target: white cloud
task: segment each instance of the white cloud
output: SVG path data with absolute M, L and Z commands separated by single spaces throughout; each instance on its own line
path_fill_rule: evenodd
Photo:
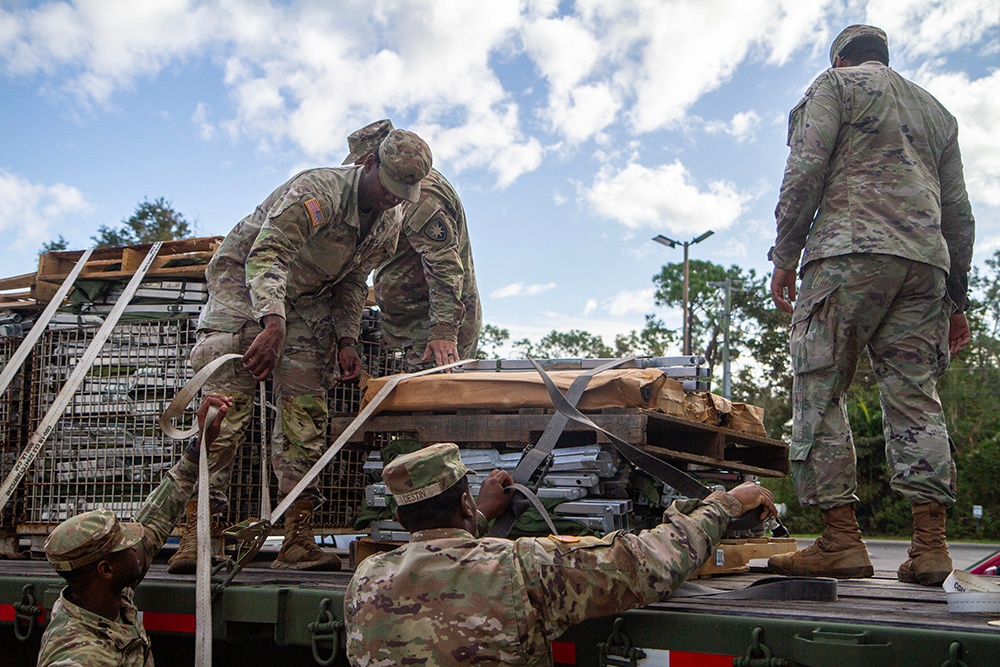
M 651 168 L 635 163 L 630 164 L 617 173 L 606 167 L 598 175 L 590 189 L 584 196 L 591 207 L 599 214 L 617 221 L 630 229 L 643 227 L 695 235 L 710 229 L 717 231 L 727 228 L 735 222 L 753 196 L 737 189 L 735 185 L 724 181 L 710 181 L 702 190 L 679 160 L 672 163 Z
M 490 293 L 490 297 L 499 299 L 513 297 L 533 296 L 553 289 L 557 286 L 556 283 L 533 284 L 527 285 L 520 282 L 516 282 L 497 289 Z
M 598 305 L 596 299 L 590 298 L 592 299 L 588 299 L 582 312 L 583 316 L 588 317 L 592 315 L 597 309 Z
M 210 109 L 208 105 L 203 102 L 199 102 L 196 106 L 195 110 L 191 118 L 192 123 L 198 128 L 200 138 L 204 140 L 212 140 L 216 134 L 216 127 L 208 120 Z
M 1000 12 L 993 0 L 894 0 L 890 2 L 868 2 L 866 22 L 876 25 L 885 30 L 889 39 L 890 59 L 898 52 L 907 59 L 922 58 L 931 55 L 936 55 L 980 41 L 991 30 L 1000 25 Z
M 750 111 L 740 112 L 734 115 L 731 120 L 727 123 L 719 121 L 711 121 L 706 123 L 706 130 L 710 133 L 714 134 L 721 133 L 727 134 L 735 138 L 738 143 L 742 143 L 752 141 L 756 138 L 756 130 L 760 126 L 762 119 L 755 111 L 751 110 Z
M 607 305 L 608 313 L 614 317 L 620 317 L 631 314 L 644 314 L 650 312 L 654 307 L 655 287 L 633 290 L 623 290 L 612 296 Z
M 932 63 L 918 72 L 914 77 L 915 81 L 932 93 L 955 115 L 959 122 L 959 141 L 963 157 L 965 178 L 970 197 L 975 202 L 982 202 L 992 206 L 1000 206 L 1000 162 L 997 158 L 1000 153 L 1000 136 L 996 131 L 996 123 L 1000 115 L 1000 68 L 982 78 L 973 80 L 965 72 L 936 72 Z
M 5 244 L 22 249 L 40 245 L 58 235 L 55 229 L 60 222 L 70 222 L 66 218 L 89 210 L 91 206 L 81 191 L 74 187 L 61 183 L 49 185 L 31 182 L 22 177 L 0 169 L 0 238 L 8 239 Z

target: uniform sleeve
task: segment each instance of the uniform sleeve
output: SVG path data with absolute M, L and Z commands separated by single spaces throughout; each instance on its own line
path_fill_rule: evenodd
M 259 322 L 264 316 L 273 314 L 285 317 L 284 303 L 287 290 L 287 280 L 291 265 L 308 239 L 315 231 L 314 219 L 324 220 L 330 214 L 327 206 L 317 218 L 310 214 L 307 204 L 319 206 L 317 198 L 300 193 L 279 201 L 268 215 L 249 251 L 245 266 L 247 285 L 249 289 L 253 306 L 252 315 Z
M 968 275 L 970 270 L 975 236 L 975 223 L 964 179 L 963 168 L 957 133 L 943 153 L 939 168 L 941 188 L 941 230 L 947 244 L 950 258 L 950 269 L 946 284 L 949 296 L 959 312 L 963 312 L 969 307 L 968 290 Z
M 708 558 L 711 548 L 721 537 L 731 517 L 740 512 L 741 504 L 729 494 L 716 492 L 703 501 L 694 499 L 673 503 L 663 516 L 663 523 L 653 529 L 634 535 L 621 532 L 612 533 L 602 538 L 580 538 L 572 543 L 550 538 L 517 540 L 517 556 L 523 569 L 529 599 L 541 618 L 546 637 L 553 640 L 571 626 L 589 618 L 610 615 L 665 599 L 685 581 Z
M 429 290 L 429 340 L 442 339 L 457 343 L 458 329 L 465 313 L 465 305 L 460 301 L 464 280 L 464 269 L 458 247 L 459 225 L 453 216 L 443 208 L 432 217 L 418 230 L 407 232 L 407 240 L 420 257 L 423 271 Z
M 827 72 L 814 82 L 803 99 L 792 111 L 789 118 L 788 143 L 790 148 L 776 209 L 777 235 L 775 244 L 769 253 L 769 258 L 777 268 L 792 270 L 796 268 L 821 199 L 831 157 L 842 122 L 841 88 L 831 73 Z
M 370 269 L 366 266 L 353 270 L 342 278 L 333 289 L 331 295 L 331 313 L 336 329 L 337 338 L 349 337 L 358 340 L 361 327 L 361 318 L 368 294 L 367 279 Z
M 146 573 L 153 559 L 162 547 L 179 519 L 185 504 L 192 496 L 198 476 L 198 466 L 182 456 L 179 462 L 168 471 L 160 483 L 147 499 L 135 519 L 143 524 L 145 532 L 141 545 L 141 553 L 142 577 Z

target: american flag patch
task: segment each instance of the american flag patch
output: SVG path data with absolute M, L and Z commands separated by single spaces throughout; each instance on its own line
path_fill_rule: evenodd
M 313 198 L 303 202 L 312 222 L 312 226 L 320 226 L 323 222 L 323 215 L 320 204 L 318 203 L 317 199 Z

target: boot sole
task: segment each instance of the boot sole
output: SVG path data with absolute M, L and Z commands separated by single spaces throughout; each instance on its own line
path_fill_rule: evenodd
M 826 577 L 841 579 L 870 578 L 874 576 L 874 570 L 872 566 L 863 566 L 848 568 L 842 568 L 827 570 L 803 570 L 787 569 L 777 566 L 769 564 L 769 570 L 773 573 L 785 576 Z

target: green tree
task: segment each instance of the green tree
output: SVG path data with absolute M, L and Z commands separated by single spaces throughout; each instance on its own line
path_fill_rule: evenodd
M 134 214 L 130 217 L 122 220 L 121 227 L 115 229 L 102 224 L 96 236 L 91 237 L 97 247 L 113 247 L 180 239 L 191 237 L 193 232 L 190 224 L 182 214 L 173 209 L 172 203 L 161 197 L 151 202 L 146 198 L 138 205 Z
M 581 330 L 574 329 L 567 332 L 552 331 L 544 337 L 537 344 L 525 339 L 512 343 L 522 356 L 539 359 L 556 358 L 609 358 L 614 355 L 612 349 L 605 343 L 601 337 Z
M 491 324 L 484 324 L 481 330 L 478 342 L 478 348 L 476 354 L 476 359 L 495 359 L 500 358 L 498 350 L 510 339 L 510 334 L 508 329 L 499 327 Z
M 64 251 L 68 249 L 69 244 L 67 240 L 60 234 L 57 239 L 44 243 L 39 251 L 39 254 L 46 254 L 52 252 Z

